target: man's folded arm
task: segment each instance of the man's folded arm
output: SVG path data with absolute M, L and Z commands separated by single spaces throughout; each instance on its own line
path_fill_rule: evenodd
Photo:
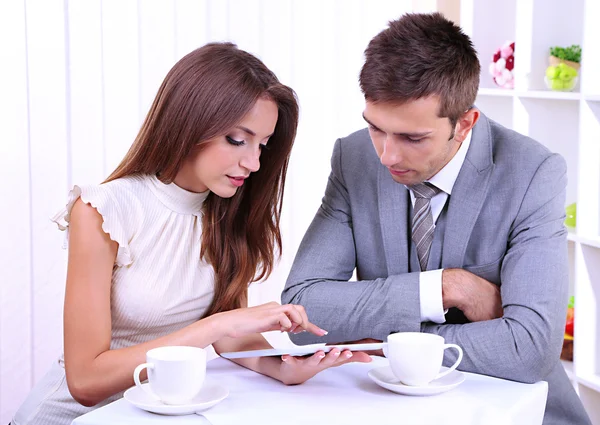
M 566 179 L 566 167 L 563 159 L 556 154 L 547 158 L 538 169 L 529 187 L 515 222 L 501 270 L 501 293 L 504 316 L 498 319 L 458 325 L 448 324 L 423 324 L 422 331 L 443 335 L 447 342 L 461 345 L 465 354 L 459 369 L 517 381 L 531 383 L 544 379 L 556 363 L 561 349 L 565 323 L 568 286 L 568 270 L 566 238 L 566 231 L 563 225 Z M 446 350 L 445 364 L 453 363 L 457 355 L 451 350 Z

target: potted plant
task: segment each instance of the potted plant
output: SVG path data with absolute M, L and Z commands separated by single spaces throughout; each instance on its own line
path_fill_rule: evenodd
M 550 47 L 549 67 L 546 70 L 545 82 L 547 87 L 553 90 L 564 91 L 572 91 L 578 80 L 578 75 L 580 67 L 581 57 L 581 47 L 578 45 L 572 45 L 567 47 Z
M 550 53 L 549 62 L 551 66 L 556 66 L 560 63 L 564 63 L 569 66 L 577 70 L 581 69 L 580 68 L 581 56 L 582 51 L 580 45 L 572 45 L 566 48 L 560 47 L 550 47 Z

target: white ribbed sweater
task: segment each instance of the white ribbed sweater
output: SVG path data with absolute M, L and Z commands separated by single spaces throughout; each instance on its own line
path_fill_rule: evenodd
M 119 246 L 112 277 L 111 296 L 111 308 L 112 330 L 111 349 L 123 348 L 158 338 L 178 330 L 200 319 L 212 301 L 214 285 L 214 272 L 210 265 L 200 260 L 201 224 L 201 207 L 209 192 L 199 194 L 186 191 L 174 184 L 166 185 L 153 176 L 136 176 L 119 179 L 102 185 L 76 187 L 70 192 L 67 206 L 53 218 L 61 230 L 68 230 L 70 211 L 78 198 L 95 207 L 104 219 L 103 229 Z M 66 383 L 63 356 L 59 357 L 45 376 L 33 389 L 12 420 L 12 425 L 69 425 L 74 418 L 95 409 L 82 406 L 71 397 Z M 120 397 L 121 393 L 106 400 L 95 408 L 102 406 Z

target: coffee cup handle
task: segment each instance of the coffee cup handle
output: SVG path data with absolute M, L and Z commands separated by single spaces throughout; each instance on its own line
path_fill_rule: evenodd
M 142 370 L 146 368 L 151 369 L 154 367 L 154 363 L 143 363 L 136 367 L 133 374 L 134 381 L 137 387 L 144 391 L 154 399 L 160 401 L 160 399 L 151 389 L 149 385 L 143 386 L 140 380 L 139 376 Z
M 449 348 L 453 348 L 457 350 L 459 355 L 458 354 L 458 358 L 456 361 L 450 368 L 445 371 L 438 374 L 435 379 L 438 379 L 442 377 L 447 375 L 456 369 L 459 364 L 461 363 L 463 356 L 463 351 L 461 347 L 455 344 L 445 344 L 444 346 L 444 350 Z

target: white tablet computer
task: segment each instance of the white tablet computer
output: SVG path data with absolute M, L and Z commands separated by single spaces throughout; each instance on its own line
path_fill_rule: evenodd
M 315 344 L 300 346 L 296 346 L 284 348 L 256 350 L 235 352 L 220 353 L 220 356 L 229 359 L 234 359 L 256 357 L 289 355 L 296 356 L 302 356 L 314 354 L 318 351 L 328 352 L 334 348 L 337 348 L 341 351 L 345 350 L 356 351 L 366 351 L 383 349 L 388 343 L 345 344 L 335 345 L 326 345 L 321 343 L 319 344 Z

